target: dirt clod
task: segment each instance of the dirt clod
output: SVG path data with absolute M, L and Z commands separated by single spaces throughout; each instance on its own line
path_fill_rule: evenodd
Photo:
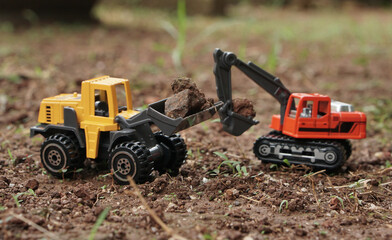
M 198 89 L 195 83 L 189 78 L 183 77 L 181 77 L 176 79 L 171 83 L 171 87 L 174 94 L 176 94 L 186 89 L 188 89 L 192 91 L 194 91 L 198 90 Z
M 2 181 L 3 181 L 8 185 L 9 185 L 11 181 L 7 178 L 5 176 L 1 176 L 0 179 Z
M 239 191 L 236 189 L 228 189 L 225 191 L 225 195 L 226 199 L 231 200 L 237 199 L 239 196 Z
M 36 180 L 34 179 L 32 179 L 28 181 L 25 185 L 26 188 L 34 190 L 34 191 L 38 189 L 39 185 L 39 182 Z
M 299 236 L 300 237 L 306 236 L 307 234 L 307 232 L 303 229 L 296 229 L 295 231 L 295 235 Z
M 105 208 L 104 206 L 98 206 L 100 207 L 95 207 L 93 210 L 93 212 L 95 216 L 99 216 L 101 213 Z
M 256 115 L 256 113 L 254 109 L 253 103 L 247 99 L 242 99 L 236 98 L 238 99 L 233 99 L 233 111 L 243 116 L 248 117 L 254 118 Z
M 3 189 L 8 187 L 9 185 L 4 181 L 0 180 L 0 189 Z
M 213 101 L 210 99 L 206 99 L 205 94 L 200 91 L 197 87 L 195 83 L 189 78 L 179 78 L 174 80 L 172 84 L 172 88 L 174 95 L 168 98 L 165 103 L 165 114 L 172 118 L 185 117 L 193 114 L 208 108 L 213 105 Z

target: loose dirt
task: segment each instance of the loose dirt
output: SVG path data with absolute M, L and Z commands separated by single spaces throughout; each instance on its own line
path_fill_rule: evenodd
M 254 109 L 253 103 L 247 99 L 240 99 L 236 98 L 238 99 L 233 99 L 233 111 L 243 116 L 248 117 L 254 118 L 256 115 L 256 113 Z
M 185 117 L 201 111 L 206 109 L 212 106 L 214 102 L 213 99 L 207 99 L 204 93 L 200 91 L 195 82 L 194 82 L 189 78 L 178 78 L 173 81 L 171 85 L 174 95 L 168 98 L 165 103 L 165 114 L 172 118 Z

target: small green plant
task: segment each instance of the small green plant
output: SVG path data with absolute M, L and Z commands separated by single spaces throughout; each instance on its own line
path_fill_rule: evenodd
M 187 154 L 188 157 L 193 158 L 195 157 L 192 151 L 192 149 L 188 149 Z
M 332 196 L 331 197 L 331 198 L 335 198 L 338 199 L 342 207 L 343 210 L 344 208 L 344 202 L 342 198 L 338 196 L 334 196 L 336 195 Z
M 352 184 L 349 185 L 350 188 L 357 188 L 362 186 L 366 181 L 366 179 L 361 179 L 357 181 Z
M 273 169 L 277 170 L 278 169 L 278 165 L 276 164 L 271 164 L 270 167 L 270 169 Z
M 169 194 L 168 194 L 164 196 L 164 200 L 170 201 L 178 197 L 177 196 L 175 193 L 171 193 Z
M 206 233 L 203 235 L 203 239 L 206 240 L 212 240 L 216 239 L 216 235 L 215 237 L 216 234 Z
M 118 170 L 114 172 L 112 173 L 113 172 L 106 173 L 108 174 L 99 175 L 97 178 L 97 180 L 104 180 L 108 177 L 110 177 L 115 173 L 118 171 Z
M 63 169 L 59 169 L 58 172 L 62 174 L 62 180 L 64 183 L 65 179 L 65 174 L 67 173 L 68 169 L 66 168 L 61 168 Z
M 14 158 L 12 153 L 10 149 L 9 148 L 7 149 L 10 160 L 13 165 L 15 164 L 15 162 L 16 158 Z
M 221 167 L 223 166 L 227 166 L 235 176 L 241 177 L 242 176 L 248 176 L 249 174 L 246 167 L 245 166 L 241 166 L 240 162 L 238 161 L 229 160 L 227 156 L 223 153 L 219 152 L 212 152 L 216 155 L 223 159 L 224 159 L 224 161 L 220 163 L 218 167 L 210 172 L 210 175 L 219 175 L 221 172 Z
M 288 207 L 288 201 L 287 200 L 283 200 L 280 204 L 279 209 L 279 213 L 281 213 L 283 209 L 284 203 L 285 205 L 286 210 Z
M 162 25 L 165 30 L 176 40 L 176 46 L 172 52 L 172 59 L 174 64 L 177 69 L 182 69 L 182 62 L 183 54 L 185 50 L 186 38 L 187 23 L 186 6 L 186 1 L 184 0 L 178 0 L 177 3 L 177 28 L 170 23 L 165 21 Z
M 214 154 L 223 159 L 226 161 L 229 161 L 228 157 L 223 153 L 215 151 L 214 153 L 213 151 Z
M 36 197 L 36 195 L 34 191 L 35 190 L 29 189 L 28 191 L 19 193 L 15 195 L 13 195 L 13 198 L 18 208 L 21 206 L 20 203 L 23 200 L 19 200 L 18 198 L 23 195 L 34 195 L 32 196 Z
M 275 72 L 278 65 L 279 60 L 279 56 L 281 49 L 281 44 L 278 42 L 280 41 L 276 41 L 273 46 L 273 47 L 269 53 L 268 56 L 267 60 L 264 66 L 267 70 L 273 73 Z
M 327 235 L 327 231 L 323 230 L 319 232 L 321 236 L 322 235 L 325 236 Z
M 355 200 L 353 201 L 358 202 L 359 205 L 362 205 L 362 200 L 358 199 L 358 197 L 354 194 L 356 193 L 352 192 L 348 195 L 349 198 Z
M 94 240 L 95 238 L 95 236 L 99 228 L 102 224 L 106 218 L 110 210 L 110 207 L 106 207 L 100 214 L 97 219 L 92 229 L 91 230 L 90 234 L 88 239 L 90 240 Z
M 288 159 L 284 159 L 283 162 L 289 167 L 291 167 L 291 164 Z
M 386 160 L 385 167 L 385 168 L 389 168 L 392 167 L 392 165 L 389 160 Z

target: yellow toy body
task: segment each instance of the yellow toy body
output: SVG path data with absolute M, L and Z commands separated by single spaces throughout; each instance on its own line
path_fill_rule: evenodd
M 181 166 L 185 161 L 187 151 L 185 142 L 179 135 L 174 133 L 180 131 L 212 117 L 222 104 L 220 101 L 210 108 L 184 118 L 173 119 L 165 115 L 164 111 L 166 99 L 150 104 L 147 109 L 140 112 L 133 110 L 130 82 L 126 79 L 103 76 L 82 82 L 81 93 L 63 94 L 43 99 L 41 103 L 38 120 L 40 124 L 31 128 L 31 137 L 39 133 L 46 138 L 41 147 L 41 162 L 45 169 L 52 175 L 60 178 L 67 174 L 71 175 L 72 171 L 83 166 L 83 161 L 87 158 L 99 163 L 107 164 L 113 173 L 113 177 L 118 184 L 128 184 L 128 176 L 132 177 L 137 183 L 143 183 L 152 179 L 153 170 L 163 173 L 167 172 L 172 175 L 178 174 Z M 153 132 L 151 125 L 157 126 L 161 131 Z
M 97 157 L 98 153 L 99 140 L 100 132 L 119 130 L 119 126 L 114 120 L 117 115 L 120 115 L 127 119 L 138 113 L 138 111 L 132 110 L 132 100 L 129 82 L 127 79 L 109 77 L 108 75 L 88 80 L 82 82 L 82 94 L 75 93 L 71 94 L 61 94 L 56 96 L 43 99 L 40 106 L 38 122 L 46 124 L 64 124 L 64 107 L 72 107 L 76 112 L 77 120 L 80 125 L 80 128 L 85 130 L 86 150 L 86 157 L 94 159 Z M 108 116 L 97 116 L 95 104 L 98 101 L 106 102 L 108 106 Z M 117 96 L 116 88 L 120 88 L 124 89 L 125 95 L 125 99 L 127 110 L 119 112 L 119 107 L 118 100 L 121 96 Z

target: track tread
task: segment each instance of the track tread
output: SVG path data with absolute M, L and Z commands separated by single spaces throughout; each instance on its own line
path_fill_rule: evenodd
M 283 163 L 283 159 L 280 159 L 276 156 L 270 156 L 265 157 L 261 156 L 258 152 L 258 148 L 261 142 L 277 143 L 283 146 L 288 145 L 294 146 L 297 148 L 301 147 L 314 149 L 317 148 L 332 148 L 336 150 L 339 156 L 341 155 L 336 163 L 329 165 L 327 163 L 321 164 L 317 162 L 321 161 L 319 160 L 314 163 L 310 162 L 308 158 L 303 158 L 299 164 L 304 164 L 312 167 L 324 169 L 333 170 L 339 168 L 345 162 L 349 155 L 346 151 L 347 148 L 341 140 L 329 140 L 317 139 L 319 140 L 311 139 L 298 139 L 285 135 L 280 132 L 276 131 L 271 131 L 270 133 L 261 137 L 255 141 L 253 150 L 257 158 L 265 162 Z M 294 160 L 297 162 L 300 160 Z

